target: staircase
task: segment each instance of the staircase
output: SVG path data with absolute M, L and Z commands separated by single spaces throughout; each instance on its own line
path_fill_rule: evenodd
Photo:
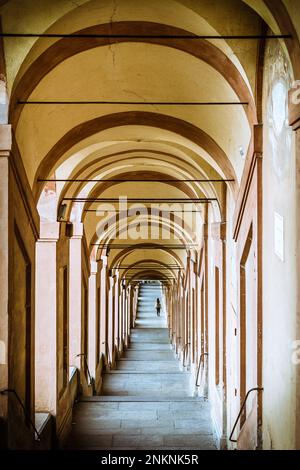
M 118 362 L 116 369 L 105 373 L 103 380 L 102 396 L 83 398 L 75 407 L 73 421 L 73 428 L 67 447 L 74 449 L 156 449 L 160 450 L 183 449 L 214 449 L 215 445 L 211 425 L 208 403 L 202 399 L 192 397 L 189 373 L 181 371 L 170 344 L 165 312 L 162 308 L 160 317 L 156 316 L 155 301 L 157 297 L 162 301 L 160 284 L 150 283 L 141 285 L 139 293 L 137 317 L 135 327 L 131 333 L 130 346 Z

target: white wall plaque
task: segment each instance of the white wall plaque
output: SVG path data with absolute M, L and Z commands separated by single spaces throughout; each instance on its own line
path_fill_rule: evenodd
M 282 216 L 276 212 L 274 212 L 274 249 L 275 253 L 281 261 L 284 261 L 284 220 Z

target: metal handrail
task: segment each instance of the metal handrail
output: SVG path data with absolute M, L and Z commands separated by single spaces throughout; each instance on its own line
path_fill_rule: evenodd
M 86 366 L 89 379 L 89 384 L 93 386 L 94 386 L 94 380 L 90 373 L 90 371 L 88 365 L 87 357 L 86 353 L 79 353 L 81 354 L 77 354 L 76 357 L 82 357 L 80 356 L 84 357 L 85 364 Z
M 202 353 L 201 353 L 199 360 L 198 369 L 197 368 L 196 384 L 195 382 L 196 387 L 200 387 L 201 383 L 200 384 L 198 383 L 200 370 L 202 360 L 203 358 L 203 364 L 204 362 L 204 356 L 208 356 L 208 353 L 206 352 Z
M 3 395 L 7 393 L 13 393 L 21 407 L 24 414 L 26 420 L 28 420 L 28 421 L 35 432 L 37 441 L 41 441 L 41 436 L 31 418 L 31 417 L 27 411 L 22 401 L 17 393 L 14 389 L 2 389 L 1 391 L 0 389 L 0 394 Z
M 264 389 L 260 387 L 256 387 L 251 389 L 247 392 L 247 393 L 241 407 L 238 415 L 235 422 L 229 438 L 229 441 L 236 443 L 237 441 L 237 439 L 232 439 L 232 437 L 233 435 L 240 418 L 246 404 L 248 397 L 252 391 L 263 391 Z
M 118 358 L 119 354 L 119 349 L 117 344 L 115 342 L 114 347 L 114 349 L 113 349 L 117 358 Z
M 186 351 L 190 345 L 190 343 L 186 343 L 183 349 L 183 367 L 186 367 L 186 363 L 185 363 L 187 355 L 186 356 Z
M 104 341 L 101 343 L 106 345 L 106 349 L 105 347 L 106 351 L 107 359 L 107 364 L 110 365 L 112 364 L 110 352 L 109 345 L 108 341 Z

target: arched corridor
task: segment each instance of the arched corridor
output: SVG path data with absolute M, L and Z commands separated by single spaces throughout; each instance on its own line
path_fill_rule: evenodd
M 299 194 L 300 77 L 299 10 L 298 0 L 8 0 L 0 2 L 0 220 L 0 436 L 2 449 L 163 449 L 277 450 L 300 449 Z M 157 298 L 161 304 L 160 317 L 156 312 Z
M 208 402 L 202 398 L 193 398 L 193 388 L 190 383 L 190 373 L 181 371 L 170 344 L 165 311 L 158 318 L 153 315 L 153 306 L 162 289 L 154 284 L 146 284 L 140 286 L 136 322 L 131 334 L 131 342 L 126 352 L 117 362 L 116 368 L 103 376 L 102 397 L 83 398 L 74 408 L 72 433 L 66 446 L 70 449 L 108 449 L 114 450 L 129 449 L 153 449 L 157 450 L 170 449 L 216 449 L 210 418 Z

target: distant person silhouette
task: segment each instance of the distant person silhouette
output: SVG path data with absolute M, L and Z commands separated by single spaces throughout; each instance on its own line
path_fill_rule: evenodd
M 155 304 L 156 312 L 157 312 L 157 316 L 160 316 L 161 306 L 161 304 L 159 299 L 158 297 Z

